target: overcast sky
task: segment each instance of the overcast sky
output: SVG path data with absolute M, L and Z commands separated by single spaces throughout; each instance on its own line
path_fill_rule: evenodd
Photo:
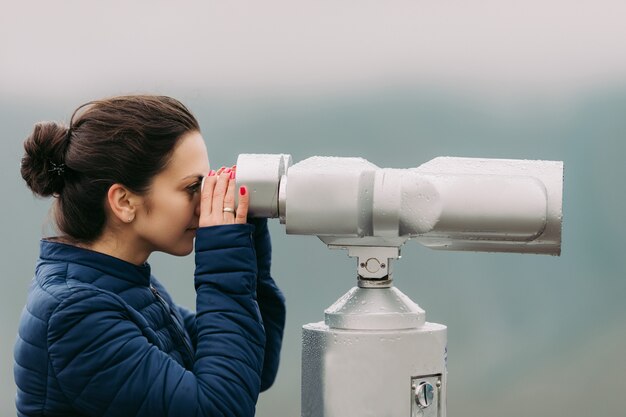
M 169 1 L 147 0 L 123 1 L 3 1 L 0 22 L 0 95 L 48 96 L 67 95 L 73 91 L 100 92 L 112 86 L 119 90 L 155 90 L 172 86 L 227 93 L 261 93 L 268 90 L 311 92 L 330 90 L 376 88 L 396 84 L 468 89 L 491 93 L 528 91 L 558 93 L 626 83 L 626 3 L 622 0 L 526 0 L 400 1 L 396 0 L 322 1 L 267 0 L 259 1 Z

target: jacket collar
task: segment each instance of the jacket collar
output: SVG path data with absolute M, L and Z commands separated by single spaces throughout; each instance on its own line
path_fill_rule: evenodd
M 59 261 L 82 265 L 102 272 L 109 275 L 140 285 L 150 285 L 151 268 L 147 262 L 139 266 L 115 257 L 102 253 L 68 244 L 42 239 L 40 243 L 40 259 L 44 260 Z

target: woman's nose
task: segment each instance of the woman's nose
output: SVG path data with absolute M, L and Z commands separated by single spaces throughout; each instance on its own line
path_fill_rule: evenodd
M 200 198 L 197 198 L 195 210 L 195 215 L 199 217 L 201 213 L 200 206 Z

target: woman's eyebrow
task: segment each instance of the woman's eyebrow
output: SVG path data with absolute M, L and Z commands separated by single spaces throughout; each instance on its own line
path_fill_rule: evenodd
M 185 181 L 185 180 L 193 178 L 196 179 L 200 180 L 205 176 L 202 174 L 190 174 L 192 175 L 185 176 L 185 177 L 181 179 L 181 181 Z

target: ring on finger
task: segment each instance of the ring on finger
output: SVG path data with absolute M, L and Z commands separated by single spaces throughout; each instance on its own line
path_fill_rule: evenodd
M 234 208 L 226 207 L 224 209 L 223 207 L 223 212 L 233 213 L 233 214 L 235 213 L 235 209 Z

